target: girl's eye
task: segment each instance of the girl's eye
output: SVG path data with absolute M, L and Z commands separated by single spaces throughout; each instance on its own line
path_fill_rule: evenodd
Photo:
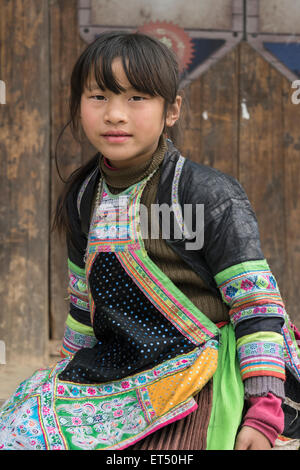
M 141 96 L 134 96 L 130 99 L 133 101 L 141 101 L 146 99 L 145 97 Z
M 106 98 L 102 95 L 94 95 L 89 98 L 94 99 L 97 101 L 104 101 L 105 99 Z

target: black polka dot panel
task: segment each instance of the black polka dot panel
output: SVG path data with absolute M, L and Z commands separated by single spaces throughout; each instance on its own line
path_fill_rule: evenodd
M 175 328 L 151 302 L 128 275 L 118 260 L 114 253 L 99 253 L 92 267 L 89 280 L 91 292 L 96 306 L 94 318 L 94 333 L 99 342 L 92 348 L 79 350 L 59 378 L 82 383 L 94 383 L 120 379 L 156 365 L 181 354 L 191 351 L 195 346 Z

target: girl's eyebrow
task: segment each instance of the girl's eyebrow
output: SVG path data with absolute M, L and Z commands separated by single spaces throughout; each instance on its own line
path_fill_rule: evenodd
M 97 83 L 93 83 L 90 85 L 86 85 L 86 88 L 90 91 L 97 90 L 101 89 Z
M 94 82 L 89 85 L 86 85 L 86 87 L 89 91 L 93 91 L 98 90 L 105 91 L 105 89 L 100 87 L 99 86 L 96 82 Z M 138 90 L 131 85 L 127 87 L 124 87 L 124 93 L 129 92 L 138 92 Z

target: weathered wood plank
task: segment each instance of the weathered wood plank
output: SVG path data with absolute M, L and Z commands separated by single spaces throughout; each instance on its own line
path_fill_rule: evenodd
M 212 166 L 226 173 L 237 176 L 238 147 L 238 121 L 237 117 L 238 111 L 237 91 L 238 87 L 237 61 L 238 57 L 237 48 L 234 48 L 200 77 L 192 83 L 186 91 L 187 103 L 187 111 L 183 116 L 183 131 L 184 143 L 182 147 L 182 153 L 195 161 Z
M 31 358 L 38 358 L 40 362 L 46 353 L 48 334 L 48 243 L 49 221 L 49 82 L 48 11 L 48 3 L 37 0 L 11 0 L 1 2 L 0 31 L 1 54 L 0 59 L 1 78 L 6 84 L 6 104 L 0 105 L 0 149 L 1 157 L 0 186 L 1 196 L 0 219 L 0 270 L 1 274 L 0 297 L 1 308 L 0 315 L 0 338 L 6 342 L 6 361 L 8 365 L 17 361 L 21 363 Z
M 256 213 L 260 229 L 262 248 L 282 291 L 286 292 L 286 280 L 285 273 L 286 263 L 285 242 L 286 244 L 284 195 L 285 191 L 283 148 L 282 85 L 281 74 L 268 63 L 247 43 L 241 43 L 240 48 L 240 107 L 239 179 L 246 191 Z

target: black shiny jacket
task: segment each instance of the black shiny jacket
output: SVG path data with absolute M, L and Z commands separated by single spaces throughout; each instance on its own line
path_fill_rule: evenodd
M 220 295 L 214 279 L 215 275 L 230 266 L 246 261 L 264 259 L 260 244 L 260 239 L 256 217 L 245 192 L 236 179 L 208 166 L 196 163 L 182 157 L 172 143 L 168 140 L 168 147 L 162 164 L 159 183 L 155 202 L 160 205 L 165 204 L 169 206 L 176 204 L 182 207 L 186 204 L 191 204 L 194 209 L 198 205 L 203 205 L 204 213 L 204 222 L 203 227 L 197 227 L 196 210 L 192 211 L 193 217 L 192 227 L 195 234 L 197 229 L 203 230 L 203 246 L 199 249 L 186 249 L 186 241 L 192 243 L 192 239 L 188 240 L 184 234 L 179 239 L 171 235 L 165 241 L 207 284 L 216 295 Z M 69 258 L 80 267 L 84 267 L 84 256 L 89 228 L 91 205 L 99 179 L 100 171 L 97 167 L 93 173 L 78 204 L 78 187 L 71 192 L 68 202 L 70 217 L 72 221 L 72 230 L 75 235 L 76 250 L 69 242 Z

